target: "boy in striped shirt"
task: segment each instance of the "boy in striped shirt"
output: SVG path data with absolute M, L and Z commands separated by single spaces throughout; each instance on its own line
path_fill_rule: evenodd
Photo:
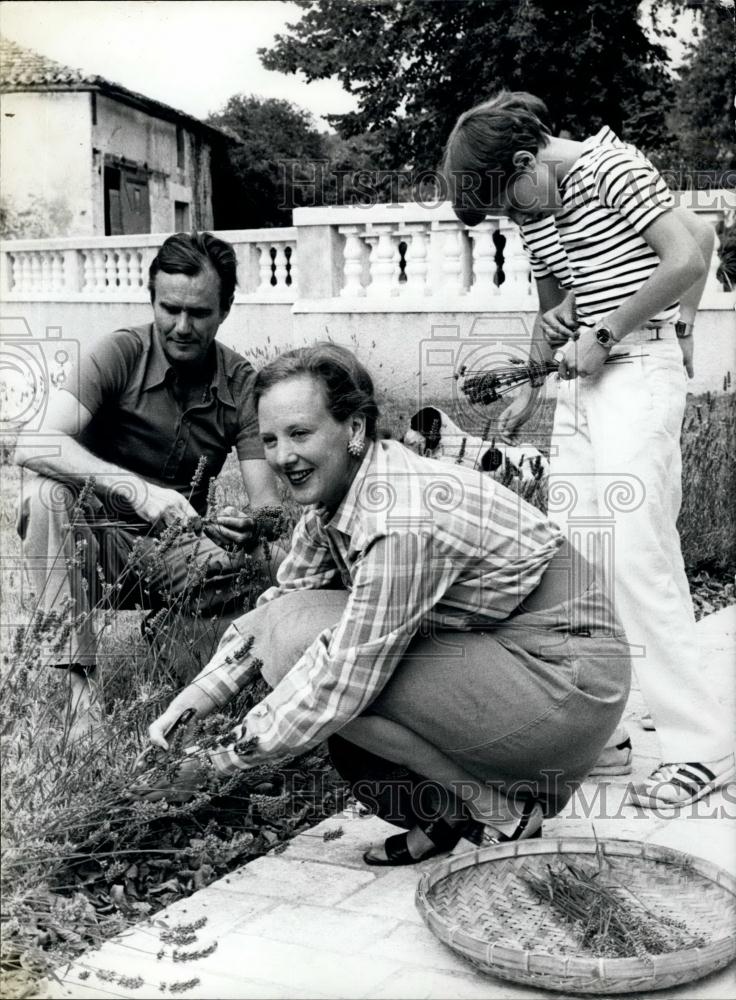
M 696 648 L 693 611 L 676 526 L 681 497 L 680 432 L 685 403 L 686 375 L 693 376 L 693 322 L 706 280 L 714 233 L 689 212 L 675 208 L 672 195 L 651 162 L 605 127 L 582 142 L 550 134 L 544 102 L 526 93 L 504 92 L 459 117 L 446 147 L 444 169 L 458 218 L 469 226 L 500 210 L 518 224 L 537 284 L 540 307 L 532 335 L 531 360 L 556 362 L 560 378 L 553 437 L 551 497 L 555 479 L 571 488 L 568 531 L 615 516 L 613 554 L 616 609 L 628 635 L 642 693 L 658 732 L 664 760 L 645 781 L 629 791 L 632 802 L 649 807 L 681 807 L 724 785 L 736 772 L 726 709 L 709 688 Z M 501 416 L 501 433 L 511 434 L 532 414 L 542 385 L 524 390 Z M 630 771 L 630 742 L 622 732 L 601 760 L 601 772 L 618 773 Z M 632 496 L 625 509 L 615 507 L 616 479 Z M 627 363 L 603 367 L 609 357 L 627 354 Z M 591 528 L 590 544 L 602 545 L 601 534 Z

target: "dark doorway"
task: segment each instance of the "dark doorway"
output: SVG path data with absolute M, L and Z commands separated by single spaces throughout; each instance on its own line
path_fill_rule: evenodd
M 145 168 L 130 164 L 117 163 L 113 161 L 105 164 L 104 172 L 105 235 L 117 235 L 147 233 L 151 232 L 150 223 L 150 204 L 147 172 Z

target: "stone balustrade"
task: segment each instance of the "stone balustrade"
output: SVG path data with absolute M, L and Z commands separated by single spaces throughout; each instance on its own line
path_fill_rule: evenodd
M 327 337 L 355 348 L 380 375 L 383 384 L 405 398 L 445 394 L 464 351 L 475 350 L 484 356 L 489 347 L 525 349 L 538 307 L 536 288 L 517 228 L 502 217 L 490 217 L 472 230 L 458 222 L 448 204 L 405 204 L 295 209 L 293 227 L 218 232 L 234 246 L 238 261 L 239 284 L 232 309 L 220 333 L 221 340 L 259 363 L 274 351 Z M 129 236 L 10 241 L 0 247 L 0 336 L 42 338 L 70 337 L 80 341 L 118 327 L 151 322 L 147 282 L 149 265 L 166 234 Z M 735 294 L 723 290 L 715 275 L 719 262 L 714 254 L 697 321 L 696 377 L 691 391 L 719 390 L 736 384 Z M 712 225 L 736 217 L 736 191 L 686 192 L 678 197 Z
M 448 203 L 423 204 L 405 203 L 389 205 L 295 209 L 293 227 L 219 232 L 234 245 L 238 258 L 240 282 L 236 302 L 294 303 L 296 309 L 342 312 L 436 311 L 440 302 L 462 311 L 535 310 L 536 293 L 517 227 L 503 218 L 490 218 L 471 230 L 457 221 Z M 161 234 L 134 236 L 8 241 L 0 254 L 2 293 L 5 301 L 146 301 L 148 267 L 163 238 Z M 678 199 L 713 224 L 736 211 L 736 192 L 681 192 Z M 727 297 L 716 278 L 718 259 L 714 254 L 702 307 L 727 308 Z M 296 273 L 301 260 L 301 277 Z
M 147 282 L 149 266 L 165 236 L 158 234 L 143 234 L 134 236 L 96 237 L 9 241 L 3 244 L 0 259 L 2 279 L 2 296 L 5 301 L 126 301 L 135 302 L 148 300 Z M 218 234 L 233 243 L 237 254 L 240 283 L 237 299 L 245 301 L 293 302 L 296 296 L 296 229 L 288 228 L 231 231 Z

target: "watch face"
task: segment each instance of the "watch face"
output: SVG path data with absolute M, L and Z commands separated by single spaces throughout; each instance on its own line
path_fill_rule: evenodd
M 607 327 L 600 327 L 596 332 L 596 338 L 599 344 L 603 346 L 609 346 L 613 341 L 612 333 Z

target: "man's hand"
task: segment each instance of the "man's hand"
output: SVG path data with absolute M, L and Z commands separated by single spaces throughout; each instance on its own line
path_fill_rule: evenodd
M 678 338 L 678 342 L 683 356 L 683 364 L 690 379 L 694 378 L 694 337 L 692 335 L 682 338 Z
M 577 339 L 578 322 L 576 317 L 575 292 L 570 292 L 560 304 L 543 313 L 541 319 L 542 334 L 550 347 L 555 348 L 565 344 L 571 339 Z
M 217 544 L 227 549 L 241 549 L 247 552 L 253 551 L 258 543 L 257 525 L 254 518 L 231 506 L 227 506 L 221 510 L 215 518 L 204 523 L 204 530 L 208 537 Z
M 160 487 L 152 483 L 144 482 L 141 497 L 135 496 L 132 502 L 137 513 L 145 520 L 154 525 L 158 524 L 167 527 L 178 520 L 188 520 L 192 518 L 199 518 L 197 512 L 187 500 L 177 491 Z
M 570 380 L 579 376 L 588 377 L 598 373 L 606 361 L 609 355 L 609 350 L 598 343 L 593 329 L 585 329 L 576 342 L 570 342 L 555 351 L 554 360 L 558 365 L 558 372 L 561 379 Z

